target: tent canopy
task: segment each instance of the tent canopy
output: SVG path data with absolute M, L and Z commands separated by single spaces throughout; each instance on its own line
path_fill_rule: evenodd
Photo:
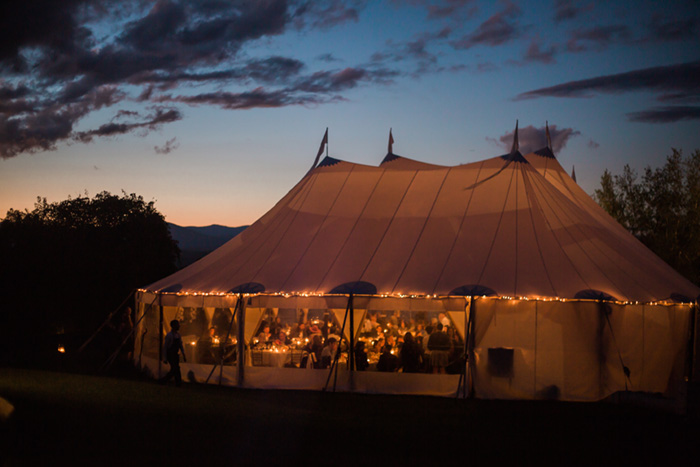
M 378 168 L 326 157 L 252 226 L 203 259 L 145 288 L 153 292 L 178 289 L 181 293 L 270 293 L 315 294 L 346 293 L 344 288 L 388 295 L 449 295 L 461 290 L 485 290 L 501 296 L 573 298 L 582 291 L 596 291 L 619 300 L 650 302 L 670 299 L 673 294 L 696 298 L 700 289 L 679 275 L 606 214 L 565 172 L 548 148 L 524 156 L 515 150 L 509 155 L 452 167 L 432 165 L 389 153 Z

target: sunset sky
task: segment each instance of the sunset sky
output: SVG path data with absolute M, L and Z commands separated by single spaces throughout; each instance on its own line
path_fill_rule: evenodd
M 0 219 L 8 209 L 31 209 L 38 195 L 52 201 L 103 191 L 136 193 L 152 201 L 168 221 L 183 225 L 250 225 L 300 180 L 313 162 L 326 126 L 329 130 L 329 154 L 336 158 L 376 166 L 386 154 L 389 129 L 393 128 L 395 154 L 437 164 L 454 165 L 500 155 L 509 149 L 516 118 L 520 126 L 521 153 L 543 147 L 545 121 L 549 121 L 555 153 L 567 171 L 575 166 L 578 183 L 592 194 L 605 168 L 619 174 L 626 163 L 637 169 L 661 165 L 673 147 L 689 152 L 700 147 L 700 4 L 697 0 L 613 2 L 550 0 L 522 2 L 491 2 L 472 0 L 340 1 L 206 1 L 27 0 L 0 5 Z

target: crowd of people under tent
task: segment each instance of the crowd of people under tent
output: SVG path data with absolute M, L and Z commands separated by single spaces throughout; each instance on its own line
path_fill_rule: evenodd
M 403 372 L 408 373 L 460 373 L 465 362 L 464 343 L 462 337 L 446 314 L 434 312 L 369 311 L 355 335 L 354 355 L 355 371 Z M 268 351 L 281 352 L 294 352 L 302 357 L 298 360 L 288 362 L 285 366 L 298 368 L 321 369 L 329 368 L 337 356 L 339 362 L 347 369 L 349 342 L 341 336 L 341 325 L 328 310 L 277 310 L 267 309 L 264 314 L 258 329 L 249 343 L 250 352 Z M 223 356 L 224 364 L 236 364 L 236 322 L 231 323 L 232 313 L 227 309 L 216 309 L 211 319 L 207 319 L 201 309 L 184 308 L 178 313 L 182 336 L 198 336 L 195 341 L 192 337 L 190 343 L 196 346 L 195 363 L 215 364 Z

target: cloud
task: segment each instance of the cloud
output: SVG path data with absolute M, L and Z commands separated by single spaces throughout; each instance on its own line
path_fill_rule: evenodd
M 700 120 L 700 106 L 666 106 L 662 107 L 657 107 L 649 110 L 630 113 L 627 114 L 629 120 L 634 122 L 655 123 L 671 123 L 686 120 Z
M 462 37 L 461 39 L 449 42 L 456 49 L 468 49 L 477 45 L 494 46 L 498 46 L 511 41 L 522 35 L 519 27 L 515 21 L 521 14 L 521 9 L 514 4 L 510 3 L 501 11 L 493 15 L 485 21 L 473 32 Z
M 55 149 L 60 142 L 90 142 L 99 137 L 107 137 L 134 132 L 141 135 L 182 118 L 182 110 L 172 106 L 209 104 L 228 109 L 239 109 L 333 102 L 344 99 L 341 93 L 367 83 L 390 84 L 399 72 L 378 65 L 349 67 L 339 70 L 317 69 L 309 71 L 306 63 L 292 57 L 276 56 L 251 58 L 244 49 L 247 45 L 264 38 L 272 38 L 294 29 L 326 28 L 349 21 L 355 21 L 367 2 L 358 0 L 326 0 L 312 1 L 276 0 L 231 2 L 215 1 L 189 2 L 182 0 L 66 0 L 59 2 L 48 0 L 27 0 L 20 2 L 9 2 L 0 16 L 0 106 L 0 159 L 22 154 Z M 95 111 L 117 106 L 111 119 L 76 132 L 77 124 Z M 322 61 L 330 64 L 335 59 L 329 54 Z M 207 92 L 197 92 L 192 89 L 205 86 Z
M 567 43 L 567 50 L 570 52 L 582 52 L 590 50 L 601 51 L 613 44 L 628 40 L 630 36 L 629 28 L 624 25 L 610 25 L 608 26 L 596 26 L 589 28 L 575 30 L 570 33 L 570 37 Z
M 587 145 L 590 149 L 594 149 L 594 150 L 600 147 L 600 144 L 595 141 L 591 139 L 589 139 L 589 141 L 587 144 Z
M 164 145 L 160 147 L 158 146 L 154 146 L 154 149 L 157 154 L 168 154 L 179 147 L 179 143 L 176 140 L 176 136 L 171 139 L 166 141 Z
M 666 42 L 687 40 L 698 36 L 698 26 L 699 22 L 698 18 L 690 18 L 669 20 L 658 14 L 654 14 L 648 26 L 649 39 L 660 42 Z
M 546 146 L 546 131 L 544 126 L 539 128 L 530 125 L 530 126 L 520 128 L 518 132 L 518 137 L 520 152 L 524 154 L 540 149 Z M 552 143 L 552 151 L 556 154 L 560 152 L 566 145 L 569 140 L 573 137 L 581 135 L 580 131 L 569 128 L 560 128 L 555 125 L 549 125 L 550 136 Z M 510 151 L 513 141 L 514 131 L 509 131 L 497 139 L 486 137 L 487 140 L 497 145 L 505 151 Z
M 111 122 L 102 125 L 96 129 L 85 131 L 75 132 L 72 136 L 75 141 L 85 143 L 92 142 L 95 137 L 111 137 L 124 134 L 129 133 L 135 130 L 147 130 L 152 131 L 160 128 L 163 124 L 175 122 L 182 119 L 182 115 L 177 109 L 164 107 L 155 107 L 152 112 L 147 116 L 145 121 L 120 123 Z
M 555 46 L 552 46 L 545 50 L 542 50 L 540 43 L 538 40 L 533 39 L 528 48 L 525 56 L 523 60 L 527 63 L 537 62 L 547 64 L 551 64 L 555 62 L 554 56 L 556 55 L 557 50 Z
M 576 2 L 572 0 L 557 0 L 555 4 L 555 15 L 554 20 L 558 23 L 563 21 L 570 20 L 574 19 L 579 16 L 582 11 L 582 9 L 576 6 Z
M 453 18 L 465 16 L 468 17 L 472 16 L 476 11 L 475 0 L 447 0 L 445 1 L 432 3 L 427 1 L 425 6 L 428 12 L 428 18 L 432 19 Z
M 697 100 L 700 96 L 700 61 L 680 64 L 647 68 L 618 74 L 606 75 L 588 79 L 568 82 L 553 86 L 534 90 L 519 94 L 515 99 L 519 100 L 543 97 L 591 97 L 597 94 L 616 94 L 628 92 L 649 91 L 659 93 L 659 100 L 672 101 Z

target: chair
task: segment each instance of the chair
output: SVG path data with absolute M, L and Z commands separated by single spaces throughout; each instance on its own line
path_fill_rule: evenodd
M 302 360 L 304 352 L 302 350 L 296 349 L 291 349 L 291 366 L 296 367 L 301 367 Z
M 263 350 L 261 349 L 252 349 L 251 351 L 252 363 L 253 366 L 263 366 Z

